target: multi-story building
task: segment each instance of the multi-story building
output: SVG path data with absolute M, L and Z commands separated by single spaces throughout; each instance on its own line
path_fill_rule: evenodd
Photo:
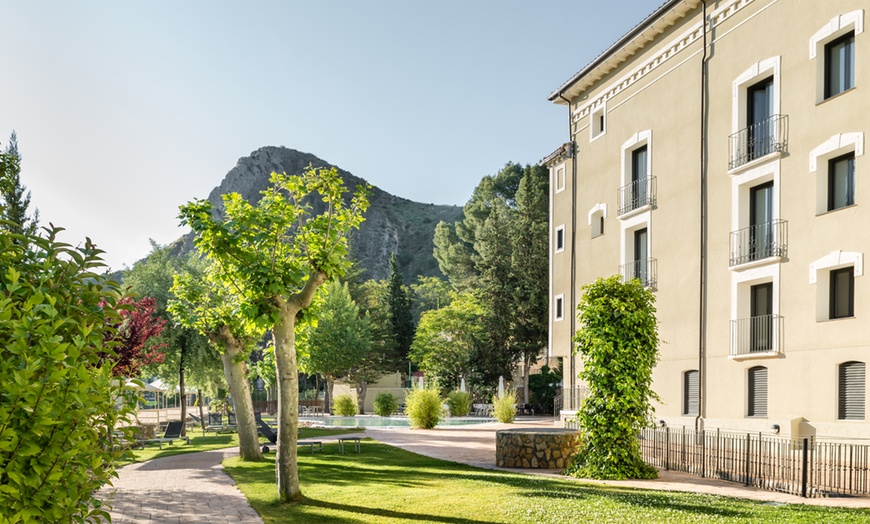
M 550 101 L 567 107 L 568 142 L 542 161 L 551 173 L 551 356 L 564 357 L 564 417 L 576 410 L 584 388 L 577 376 L 583 361 L 572 353 L 572 335 L 577 329 L 575 309 L 584 284 L 615 274 L 640 279 L 655 292 L 661 344 L 660 360 L 654 372 L 654 389 L 661 397 L 655 416 L 667 425 L 839 438 L 870 438 L 870 425 L 865 421 L 866 367 L 870 357 L 870 283 L 863 278 L 864 254 L 870 250 L 870 164 L 864 157 L 865 133 L 870 131 L 870 37 L 864 31 L 866 0 L 669 0 L 550 95 Z

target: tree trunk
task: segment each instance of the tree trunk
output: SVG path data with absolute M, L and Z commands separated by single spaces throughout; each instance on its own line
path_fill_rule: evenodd
M 298 477 L 297 448 L 298 406 L 298 374 L 295 345 L 295 312 L 283 307 L 278 321 L 273 328 L 273 337 L 277 370 L 278 392 L 278 450 L 276 460 L 276 472 L 278 487 L 279 501 L 286 502 L 298 500 L 303 497 Z
M 364 408 L 367 389 L 368 384 L 364 381 L 359 381 L 356 387 L 358 406 L 358 410 L 359 414 L 364 414 Z
M 186 337 L 182 335 L 181 340 L 179 367 L 179 389 L 181 401 L 180 405 L 181 411 L 181 420 L 182 424 L 181 435 L 186 437 L 187 409 L 186 393 L 184 379 L 184 360 L 186 345 Z
M 262 460 L 262 455 L 259 445 L 258 432 L 254 416 L 252 399 L 246 373 L 246 364 L 236 360 L 243 350 L 242 344 L 230 334 L 225 325 L 221 330 L 221 338 L 224 348 L 221 357 L 228 385 L 234 397 L 236 410 L 237 430 L 239 437 L 239 443 L 240 455 L 243 460 Z
M 523 381 L 524 387 L 523 391 L 524 403 L 528 404 L 530 400 L 529 391 L 529 374 L 531 363 L 530 359 L 524 357 L 523 362 Z
M 334 387 L 334 380 L 330 374 L 324 374 L 325 381 L 326 381 L 324 397 L 324 414 L 327 415 L 331 414 L 331 410 L 332 394 Z
M 201 389 L 197 388 L 197 394 L 200 416 L 201 425 L 203 432 L 203 436 L 205 433 L 206 425 L 206 421 L 204 413 L 203 405 L 204 401 Z

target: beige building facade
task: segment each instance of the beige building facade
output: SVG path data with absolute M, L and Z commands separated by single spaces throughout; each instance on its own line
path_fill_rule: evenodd
M 870 36 L 864 31 L 866 0 L 670 0 L 556 90 L 549 99 L 566 107 L 567 142 L 543 160 L 551 175 L 550 356 L 564 358 L 563 418 L 573 415 L 584 392 L 577 377 L 582 362 L 571 354 L 576 305 L 585 284 L 615 274 L 640 279 L 655 292 L 661 347 L 653 388 L 660 396 L 655 418 L 672 427 L 681 426 L 843 439 L 870 438 L 870 426 L 865 418 L 866 364 L 870 359 L 870 283 L 864 275 L 864 255 L 870 252 L 870 164 L 864 155 L 865 134 L 870 132 Z

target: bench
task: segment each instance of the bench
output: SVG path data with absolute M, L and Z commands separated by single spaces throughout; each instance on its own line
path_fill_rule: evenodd
M 344 443 L 347 441 L 352 441 L 354 444 L 354 448 L 357 453 L 360 453 L 360 447 L 361 437 L 339 437 L 338 440 L 340 454 L 345 454 Z
M 314 446 L 317 445 L 318 447 L 318 451 L 322 451 L 322 441 L 300 441 L 296 443 L 298 447 L 309 446 L 310 452 L 312 455 L 314 451 Z

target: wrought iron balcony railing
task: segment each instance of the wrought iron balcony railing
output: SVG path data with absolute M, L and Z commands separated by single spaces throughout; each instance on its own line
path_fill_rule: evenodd
M 653 258 L 629 262 L 620 266 L 620 273 L 624 282 L 635 278 L 640 280 L 644 287 L 656 288 L 657 280 L 657 259 Z
M 738 356 L 762 353 L 781 353 L 780 343 L 784 323 L 780 315 L 771 314 L 739 319 L 731 321 L 731 356 Z
M 730 136 L 730 156 L 729 169 L 734 169 L 753 160 L 775 152 L 783 152 L 787 150 L 788 128 L 788 115 L 772 115 L 771 117 L 745 128 Z
M 640 179 L 624 186 L 618 190 L 618 199 L 619 205 L 618 214 L 622 215 L 647 205 L 656 205 L 656 177 L 652 176 L 646 178 Z
M 583 401 L 588 395 L 588 388 L 583 385 L 563 387 L 560 395 L 562 402 L 558 407 L 558 409 L 573 411 L 579 410 Z M 555 414 L 559 414 L 557 410 Z
M 787 255 L 787 220 L 774 220 L 731 232 L 731 246 L 730 267 L 771 257 L 783 257 Z

